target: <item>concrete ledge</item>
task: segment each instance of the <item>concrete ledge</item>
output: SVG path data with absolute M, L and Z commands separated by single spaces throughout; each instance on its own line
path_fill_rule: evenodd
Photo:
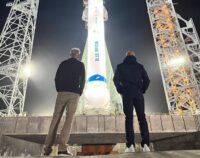
M 118 116 L 76 116 L 74 120 L 72 129 L 72 133 L 125 133 L 125 118 L 123 114 Z M 160 132 L 158 133 L 173 132 L 195 132 L 199 130 L 198 125 L 200 125 L 200 121 L 199 117 L 195 116 L 188 116 L 180 117 L 182 116 L 159 115 L 151 115 L 146 117 L 148 124 L 150 133 L 155 133 Z M 14 133 L 18 134 L 35 133 L 39 134 L 40 133 L 47 133 L 49 129 L 50 124 L 52 117 L 18 117 L 14 118 L 0 118 L 0 133 Z M 139 128 L 138 121 L 136 117 L 134 117 L 134 128 L 135 132 L 139 132 Z M 63 124 L 65 120 L 65 117 L 63 117 L 59 126 L 58 131 L 59 132 L 61 131 Z
M 176 132 L 185 131 L 186 131 L 185 123 L 184 122 L 183 117 L 179 116 L 172 116 L 172 120 L 174 125 L 174 128 Z
M 0 118 L 0 154 L 6 152 L 11 154 L 20 155 L 20 153 L 28 153 L 32 155 L 36 155 L 37 153 L 41 153 L 42 149 L 42 145 L 48 132 L 50 124 L 52 117 L 16 117 L 14 118 Z M 182 116 L 159 115 L 150 115 L 146 117 L 148 123 L 150 134 L 151 141 L 154 145 L 154 149 L 159 150 L 171 150 L 171 149 L 175 150 L 178 145 L 179 149 L 199 149 L 200 145 L 199 143 L 200 135 L 199 131 L 200 129 L 200 116 L 188 116 L 180 117 Z M 125 143 L 125 118 L 123 114 L 119 116 L 76 116 L 73 123 L 72 133 L 71 134 L 69 143 L 82 145 L 89 144 L 108 144 Z M 136 117 L 134 117 L 134 126 L 136 143 L 139 143 L 141 140 L 139 128 L 138 121 Z M 58 130 L 59 134 L 62 127 L 66 117 L 63 117 L 60 124 Z M 3 152 L 7 147 L 8 151 Z M 34 152 L 31 153 L 32 149 L 35 149 Z M 193 148 L 189 148 L 193 144 Z M 149 157 L 153 155 L 148 154 Z M 181 158 L 185 158 L 182 155 Z M 116 157 L 120 155 L 116 155 Z
M 17 120 L 16 118 L 7 118 L 3 117 L 2 119 L 0 116 L 0 134 L 7 133 L 15 133 L 16 124 Z
M 110 143 L 117 142 L 118 141 L 114 141 L 110 138 L 120 134 L 124 136 L 118 138 L 124 141 L 125 125 L 125 118 L 123 114 L 118 116 L 76 116 L 73 123 L 72 131 L 72 137 L 75 139 L 73 135 L 77 135 L 77 137 L 81 136 L 91 136 L 91 140 L 93 134 L 95 134 L 101 138 L 101 135 L 105 134 L 107 135 L 112 134 L 112 137 L 106 137 L 101 141 L 101 139 L 97 140 L 95 137 L 93 141 L 90 142 L 105 142 L 110 139 Z M 153 140 L 162 139 L 172 137 L 179 135 L 198 132 L 199 128 L 200 122 L 199 116 L 188 116 L 180 117 L 182 116 L 159 115 L 150 115 L 146 117 L 148 124 L 150 133 Z M 46 135 L 48 132 L 50 124 L 52 117 L 18 117 L 14 118 L 0 118 L 0 140 L 2 135 L 6 135 L 27 136 Z M 140 137 L 139 134 L 140 133 L 139 128 L 138 121 L 136 117 L 134 117 L 134 128 L 136 135 L 136 137 Z M 65 117 L 63 117 L 60 124 L 58 130 L 58 134 L 61 130 L 65 119 Z
M 150 119 L 151 131 L 154 132 L 163 131 L 162 123 L 161 116 L 160 115 L 156 115 L 154 116 L 153 114 L 151 117 L 150 115 Z
M 162 126 L 164 131 L 169 132 L 170 132 L 174 131 L 174 127 L 172 119 L 172 117 L 168 115 L 163 115 L 162 117 L 161 115 Z
M 70 137 L 69 144 L 77 144 L 81 145 L 86 144 L 113 144 L 122 143 L 126 142 L 125 135 L 124 133 L 87 133 L 83 134 L 79 133 L 80 134 L 75 133 L 73 134 L 71 134 Z M 44 144 L 45 139 L 47 134 L 7 134 L 3 136 L 6 136 L 18 139 L 25 140 L 31 142 L 40 144 Z M 171 132 L 167 132 L 169 133 L 162 133 L 164 134 L 156 133 L 150 133 L 151 142 L 155 142 L 161 140 L 178 137 L 184 137 L 189 134 L 196 134 L 194 133 L 183 133 L 179 132 L 177 133 Z M 138 143 L 142 142 L 141 141 L 140 133 L 135 133 L 135 141 Z M 59 135 L 58 133 L 57 137 L 57 139 Z
M 196 130 L 198 130 L 195 123 L 195 118 L 192 116 L 184 116 L 183 118 L 185 125 L 186 131 L 188 132 Z

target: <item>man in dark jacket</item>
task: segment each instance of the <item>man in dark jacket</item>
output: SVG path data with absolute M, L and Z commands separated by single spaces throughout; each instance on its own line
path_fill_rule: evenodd
M 128 51 L 127 54 L 126 59 L 125 57 L 124 62 L 118 65 L 113 79 L 117 90 L 122 96 L 123 102 L 123 109 L 126 117 L 125 124 L 126 134 L 127 144 L 126 142 L 127 147 L 125 151 L 126 152 L 135 152 L 135 142 L 134 138 L 133 121 L 133 109 L 135 108 L 140 128 L 142 140 L 141 145 L 143 147 L 143 151 L 150 151 L 149 148 L 149 132 L 147 123 L 145 115 L 144 100 L 143 94 L 145 93 L 149 85 L 150 81 L 146 71 L 145 70 L 143 66 L 136 61 L 135 53 L 132 51 Z
M 62 128 L 58 142 L 59 145 L 58 150 L 58 154 L 70 155 L 72 154 L 68 151 L 67 144 L 67 143 L 69 139 L 71 129 L 74 116 L 78 104 L 79 98 L 82 95 L 85 83 L 85 68 L 83 63 L 79 61 L 80 57 L 80 50 L 77 48 L 72 48 L 70 54 L 71 58 L 62 62 L 59 67 L 56 74 L 55 81 L 56 89 L 58 93 L 54 112 L 53 117 L 48 134 L 46 138 L 44 151 L 44 155 L 49 155 L 52 151 L 52 145 L 54 144 L 56 137 L 57 129 L 62 116 L 65 109 L 66 107 L 66 119 L 63 128 Z

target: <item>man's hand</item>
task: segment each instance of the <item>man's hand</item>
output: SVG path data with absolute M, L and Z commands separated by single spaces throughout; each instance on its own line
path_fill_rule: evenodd
M 123 94 L 123 88 L 124 87 L 120 86 L 118 87 L 117 88 L 117 92 L 121 94 Z

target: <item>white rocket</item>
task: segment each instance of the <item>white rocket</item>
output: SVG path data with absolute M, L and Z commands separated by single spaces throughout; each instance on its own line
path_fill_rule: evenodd
M 88 40 L 87 59 L 86 80 L 86 84 L 85 88 L 84 93 L 86 100 L 86 105 L 85 105 L 87 109 L 100 109 L 98 110 L 109 108 L 110 104 L 110 94 L 108 90 L 107 84 L 106 67 L 106 48 L 105 43 L 104 22 L 108 19 L 108 15 L 106 10 L 103 4 L 103 0 L 83 0 L 85 8 L 82 19 L 86 22 L 88 31 Z

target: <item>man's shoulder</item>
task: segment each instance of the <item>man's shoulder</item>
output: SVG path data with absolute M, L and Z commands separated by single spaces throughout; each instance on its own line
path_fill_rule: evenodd
M 144 68 L 144 67 L 141 63 L 137 63 L 139 67 Z
M 135 62 L 137 63 L 128 65 L 124 63 L 121 63 L 117 65 L 117 68 L 120 69 L 125 69 L 123 68 L 127 69 L 125 68 L 131 67 L 129 68 L 133 67 L 141 69 L 144 69 L 144 67 L 141 63 Z M 127 66 L 128 66 L 129 67 L 127 67 Z
M 117 65 L 117 68 L 121 68 L 124 64 L 125 63 L 121 63 Z
M 63 64 L 68 62 L 68 58 L 67 60 L 62 61 L 60 64 Z
M 84 67 L 84 63 L 78 60 L 77 59 L 78 64 L 82 67 Z
M 80 65 L 84 65 L 83 62 L 80 61 L 76 59 L 70 58 L 69 59 L 62 61 L 61 64 L 75 63 Z

